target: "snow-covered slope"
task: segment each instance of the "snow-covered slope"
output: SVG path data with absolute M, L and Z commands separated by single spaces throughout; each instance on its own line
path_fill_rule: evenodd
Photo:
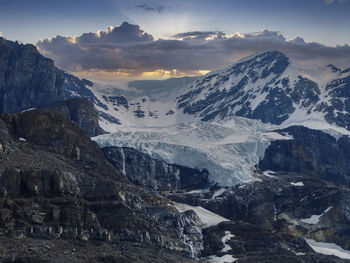
M 175 203 L 174 201 L 174 206 L 176 207 L 179 212 L 183 212 L 191 210 L 194 211 L 199 218 L 201 222 L 200 224 L 202 228 L 208 228 L 208 227 L 216 225 L 222 222 L 229 221 L 231 221 L 225 218 L 199 206 L 194 207 L 183 203 Z
M 122 126 L 112 134 L 103 135 L 93 138 L 102 147 L 112 146 L 125 147 L 130 147 L 149 154 L 154 158 L 163 160 L 169 163 L 175 163 L 193 168 L 208 169 L 211 181 L 220 183 L 222 185 L 232 185 L 237 183 L 249 181 L 254 179 L 253 174 L 254 167 L 264 155 L 265 150 L 269 145 L 269 141 L 277 139 L 289 139 L 290 137 L 281 135 L 270 131 L 277 128 L 274 125 L 264 124 L 260 121 L 237 117 L 233 117 L 231 121 L 218 123 L 214 122 L 189 122 L 163 127 L 149 127 L 135 128 Z
M 246 58 L 223 70 L 212 72 L 201 78 L 189 78 L 171 79 L 159 81 L 139 81 L 115 85 L 96 82 L 93 87 L 86 85 L 94 95 L 93 99 L 100 114 L 102 127 L 111 133 L 121 126 L 145 127 L 164 126 L 198 120 L 207 121 L 217 121 L 229 119 L 233 116 L 241 116 L 283 126 L 302 125 L 317 129 L 326 125 L 329 127 L 336 126 L 350 130 L 350 69 L 342 70 L 332 65 L 324 65 L 310 66 L 300 65 L 292 61 L 282 53 L 277 51 L 265 51 Z
M 307 120 L 332 124 L 350 129 L 350 68 L 343 71 L 332 65 L 310 67 L 296 64 L 282 53 L 277 51 L 266 51 L 242 60 L 225 70 L 209 74 L 201 80 L 197 80 L 186 93 L 180 96 L 177 101 L 177 107 L 185 113 L 199 117 L 203 121 L 221 120 L 231 116 L 241 116 L 261 120 L 266 123 L 289 125 L 302 124 Z
M 96 98 L 104 104 L 97 105 L 95 102 L 96 107 L 100 114 L 100 126 L 108 132 L 112 132 L 119 129 L 121 126 L 126 127 L 141 127 L 164 126 L 191 121 L 199 120 L 195 116 L 188 115 L 177 109 L 176 97 L 184 92 L 188 90 L 189 86 L 198 78 L 196 77 L 173 79 L 154 81 L 136 81 L 128 83 L 108 83 L 96 82 L 94 86 L 90 88 Z

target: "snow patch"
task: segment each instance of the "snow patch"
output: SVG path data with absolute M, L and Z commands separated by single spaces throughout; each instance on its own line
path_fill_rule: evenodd
M 322 254 L 329 255 L 333 255 L 343 259 L 350 259 L 350 251 L 345 250 L 339 246 L 334 243 L 317 242 L 317 241 L 310 239 L 305 239 L 306 241 L 315 252 Z
M 225 231 L 225 235 L 222 239 L 222 243 L 224 244 L 224 248 L 220 251 L 223 252 L 227 252 L 232 249 L 228 244 L 225 243 L 231 239 L 232 238 L 236 236 L 232 235 L 230 231 Z
M 267 177 L 275 179 L 277 177 L 273 175 L 277 173 L 276 172 L 268 170 L 267 170 L 263 172 L 263 175 Z
M 312 113 L 309 115 L 305 112 L 302 110 L 296 110 L 289 118 L 288 120 L 281 124 L 281 128 L 286 128 L 292 126 L 303 126 L 310 129 L 319 130 L 324 132 L 330 135 L 336 139 L 337 140 L 343 136 L 350 136 L 350 131 L 349 131 L 344 128 L 329 124 L 329 123 L 324 120 L 323 119 L 323 115 L 320 113 Z M 302 111 L 304 113 L 299 113 Z M 300 114 L 299 116 L 297 115 Z
M 215 198 L 220 196 L 224 193 L 226 189 L 224 188 L 222 188 L 218 190 L 213 194 L 212 199 L 216 199 Z
M 121 148 L 122 163 L 122 174 L 126 176 L 126 170 L 125 159 L 125 155 L 124 150 L 125 149 Z
M 213 226 L 225 221 L 231 221 L 229 220 L 199 206 L 191 206 L 186 204 L 180 203 L 176 203 L 174 202 L 175 207 L 180 211 L 178 212 L 183 212 L 187 211 L 192 210 L 196 213 L 199 218 L 201 222 L 201 226 L 204 228 L 209 228 L 207 227 Z
M 320 223 L 319 222 L 321 217 L 327 213 L 328 211 L 332 209 L 332 205 L 331 207 L 329 207 L 320 215 L 313 215 L 309 218 L 305 219 L 300 219 L 299 221 L 303 222 L 304 223 L 312 225 Z
M 23 142 L 27 141 L 25 138 L 21 137 L 19 137 L 19 141 L 23 141 Z
M 238 259 L 236 259 L 231 255 L 225 255 L 221 257 L 213 256 L 211 256 L 207 258 L 210 261 L 208 262 L 215 263 L 231 263 L 237 260 Z
M 304 185 L 304 183 L 302 182 L 295 182 L 297 183 L 291 182 L 290 184 L 297 187 L 303 187 Z
M 184 193 L 187 194 L 198 194 L 207 193 L 209 192 L 209 188 L 205 189 L 200 189 L 192 190 Z
M 22 113 L 35 110 L 37 108 L 29 108 L 27 109 L 20 112 Z

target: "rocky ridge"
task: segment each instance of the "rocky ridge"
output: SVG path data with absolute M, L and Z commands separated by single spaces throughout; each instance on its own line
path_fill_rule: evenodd
M 104 106 L 93 94 L 87 87 L 94 85 L 90 81 L 78 79 L 74 76 L 56 68 L 53 61 L 41 55 L 37 50 L 35 46 L 29 44 L 25 45 L 6 40 L 0 37 L 0 114 L 7 113 L 16 113 L 35 108 L 47 108 L 54 109 L 62 113 L 82 127 L 89 136 L 95 136 L 101 134 L 102 130 L 98 125 L 99 118 L 94 109 L 93 103 L 100 106 Z M 62 102 L 73 97 L 85 98 L 87 100 L 77 100 Z
M 156 248 L 164 250 L 165 256 L 179 258 L 184 257 L 184 262 L 189 262 L 189 247 L 179 238 L 184 235 L 183 228 L 196 227 L 195 215 L 178 214 L 175 209 L 168 205 L 169 201 L 162 197 L 153 195 L 133 185 L 105 159 L 97 144 L 91 141 L 78 126 L 56 112 L 35 110 L 17 114 L 5 114 L 0 119 L 1 170 L 0 227 L 2 247 L 11 239 L 19 243 L 28 241 L 27 246 L 33 246 L 36 240 L 51 240 L 46 242 L 58 245 L 67 242 L 76 242 L 90 246 L 96 241 L 103 242 L 110 247 L 125 242 L 137 243 L 151 250 Z M 4 262 L 15 260 L 33 260 L 34 252 L 26 256 L 18 250 L 13 256 L 4 251 Z M 45 252 L 39 259 L 43 262 L 53 262 Z M 144 262 L 135 256 L 131 256 L 128 262 Z M 172 255 L 172 251 L 178 251 Z

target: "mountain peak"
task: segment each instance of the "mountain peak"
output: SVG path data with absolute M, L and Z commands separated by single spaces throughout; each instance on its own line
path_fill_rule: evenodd
M 264 79 L 272 74 L 273 75 L 278 76 L 282 74 L 290 64 L 290 60 L 286 55 L 281 52 L 274 50 L 265 51 L 259 52 L 240 60 L 230 67 L 225 73 L 237 75 L 244 73 L 251 78 L 255 79 L 260 78 Z
M 248 62 L 257 61 L 261 61 L 262 59 L 266 59 L 271 60 L 278 59 L 288 60 L 289 62 L 289 58 L 283 53 L 279 51 L 275 50 L 265 50 L 258 52 L 253 54 L 253 55 L 245 57 L 236 62 L 234 65 Z

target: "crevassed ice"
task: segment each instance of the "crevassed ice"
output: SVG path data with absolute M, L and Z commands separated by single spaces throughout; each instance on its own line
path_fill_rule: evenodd
M 224 122 L 190 122 L 167 126 L 168 127 L 120 127 L 115 133 L 103 135 L 93 138 L 101 147 L 108 147 L 113 146 L 134 148 L 142 152 L 150 154 L 152 158 L 159 159 L 169 163 L 173 163 L 194 168 L 209 170 L 210 181 L 219 183 L 223 186 L 227 186 L 250 181 L 254 179 L 253 172 L 254 168 L 263 157 L 266 149 L 272 140 L 283 139 L 291 139 L 291 137 L 272 132 L 276 127 L 272 125 L 264 124 L 257 120 L 252 120 L 240 117 L 233 117 L 232 119 Z

